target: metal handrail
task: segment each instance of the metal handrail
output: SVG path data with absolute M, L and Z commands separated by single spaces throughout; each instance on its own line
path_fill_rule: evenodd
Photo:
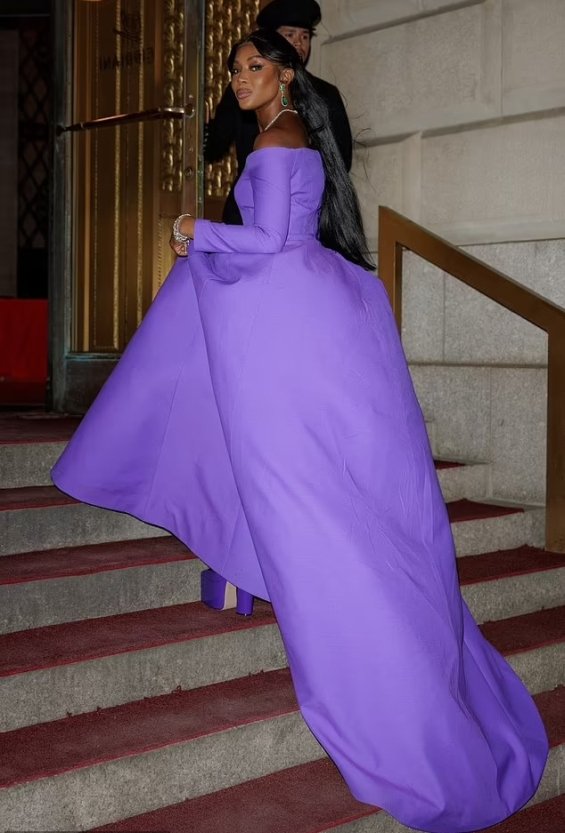
M 402 262 L 403 248 L 410 251 L 546 332 L 548 336 L 548 353 L 546 507 L 546 547 L 554 551 L 565 554 L 565 310 L 421 226 L 389 208 L 379 206 L 379 274 L 388 292 L 399 328 L 401 324 L 402 286 Z
M 66 126 L 58 125 L 56 131 L 58 136 L 67 132 L 78 132 L 95 129 L 102 127 L 112 127 L 121 125 L 161 119 L 182 118 L 192 118 L 195 113 L 194 103 L 190 102 L 185 105 L 176 107 L 158 107 L 131 113 L 120 114 L 83 121 L 77 122 Z

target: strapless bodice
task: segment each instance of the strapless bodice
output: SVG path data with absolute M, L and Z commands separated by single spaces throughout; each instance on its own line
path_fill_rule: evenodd
M 288 241 L 315 238 L 317 234 L 319 214 L 325 182 L 323 165 L 319 152 L 309 148 L 298 148 L 294 149 L 280 148 L 283 153 L 293 153 L 295 158 L 291 174 L 291 193 Z M 252 172 L 256 179 L 258 174 L 257 170 L 264 150 L 257 150 L 249 155 L 243 172 L 235 188 L 235 196 L 242 215 L 244 225 L 252 225 L 255 220 L 255 210 L 251 178 Z M 274 187 L 271 192 L 273 201 L 278 200 L 280 196 Z M 269 148 L 270 153 L 275 149 Z

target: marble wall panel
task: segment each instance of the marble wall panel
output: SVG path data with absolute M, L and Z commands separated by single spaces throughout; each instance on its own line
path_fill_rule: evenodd
M 565 2 L 561 0 L 502 0 L 503 22 L 502 28 L 503 82 L 503 114 L 523 113 L 565 106 Z
M 418 397 L 426 417 L 434 426 L 434 451 L 439 457 L 475 461 L 488 461 L 492 464 L 488 492 L 492 498 L 530 504 L 543 504 L 545 497 L 546 406 L 546 371 L 542 368 L 488 368 L 423 364 L 412 364 L 410 368 Z
M 446 277 L 445 302 L 445 360 L 452 362 L 477 362 L 485 364 L 530 364 L 545 365 L 547 360 L 547 337 L 543 331 L 458 281 Z
M 473 245 L 464 247 L 470 254 L 507 274 L 515 280 L 556 304 L 565 308 L 565 239 L 501 243 L 488 245 Z
M 479 127 L 458 132 L 425 137 L 422 141 L 421 214 L 423 224 L 451 240 L 460 243 L 505 241 L 549 237 L 562 238 L 565 232 L 565 115 L 554 115 L 541 118 Z
M 435 13 L 444 12 L 462 5 L 461 0 L 321 0 L 324 28 L 333 36 L 345 36 L 360 30 L 386 26 Z M 464 5 L 473 5 L 485 0 L 470 0 Z
M 358 150 L 355 154 L 351 173 L 351 177 L 359 198 L 365 230 L 371 251 L 375 251 L 377 247 L 378 219 L 378 205 L 385 205 L 401 212 L 403 208 L 403 163 L 404 153 L 402 143 L 398 142 Z
M 444 358 L 445 318 L 444 312 L 445 298 L 445 276 L 440 270 L 410 252 L 405 252 L 404 258 L 402 313 L 402 339 L 405 352 L 409 361 L 430 362 L 442 362 Z
M 491 373 L 489 368 L 424 364 L 411 364 L 410 368 L 417 395 L 426 419 L 433 421 L 435 428 L 435 444 L 437 453 L 447 459 L 461 459 L 478 462 L 490 461 L 491 455 Z
M 543 504 L 545 499 L 547 376 L 545 369 L 526 369 L 492 368 L 492 387 L 495 394 L 492 399 L 491 446 L 492 451 L 491 486 L 493 495 L 499 498 L 520 502 Z
M 445 275 L 421 259 L 407 253 L 405 259 L 403 310 L 403 342 L 411 362 L 442 361 L 453 363 L 479 363 L 487 365 L 520 365 L 545 366 L 547 361 L 547 337 L 543 331 L 466 286 L 451 276 Z M 545 240 L 463 247 L 469 253 L 565 309 L 565 240 Z
M 547 360 L 547 338 L 544 332 L 453 279 L 446 279 L 445 302 L 445 360 L 456 362 L 478 362 L 497 364 L 545 365 Z M 565 240 L 548 240 L 465 247 L 471 254 L 500 270 L 518 282 L 565 308 Z
M 435 128 L 464 124 L 472 121 L 500 116 L 501 103 L 500 38 L 500 0 L 488 0 L 483 3 L 466 7 L 359 35 L 354 38 L 327 42 L 322 49 L 321 69 L 323 76 L 335 81 L 345 98 L 354 134 L 363 140 L 370 141 Z

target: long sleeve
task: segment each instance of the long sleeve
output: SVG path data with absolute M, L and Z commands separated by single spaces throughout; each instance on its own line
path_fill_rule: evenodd
M 247 162 L 247 169 L 253 194 L 254 220 L 252 225 L 236 226 L 204 220 L 197 220 L 195 224 L 194 240 L 190 247 L 195 251 L 204 252 L 239 253 L 275 253 L 281 251 L 287 239 L 290 220 L 291 190 L 291 179 L 296 157 L 295 149 L 277 147 L 259 149 L 250 155 Z

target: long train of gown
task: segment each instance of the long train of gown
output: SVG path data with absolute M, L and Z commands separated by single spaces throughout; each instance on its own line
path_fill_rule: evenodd
M 452 537 L 425 430 L 386 293 L 379 279 L 324 247 L 315 239 L 325 172 L 319 154 L 311 149 L 268 148 L 251 153 L 236 192 L 246 224 L 240 228 L 198 220 L 189 258 L 178 260 L 137 332 L 52 473 L 57 487 L 86 502 L 126 512 L 171 531 L 220 574 L 251 593 L 272 601 L 284 641 L 301 713 L 359 800 L 382 807 L 406 825 L 440 833 L 459 833 L 492 825 L 519 809 L 535 792 L 547 758 L 547 739 L 538 712 L 524 686 L 500 655 L 484 640 L 460 595 Z

